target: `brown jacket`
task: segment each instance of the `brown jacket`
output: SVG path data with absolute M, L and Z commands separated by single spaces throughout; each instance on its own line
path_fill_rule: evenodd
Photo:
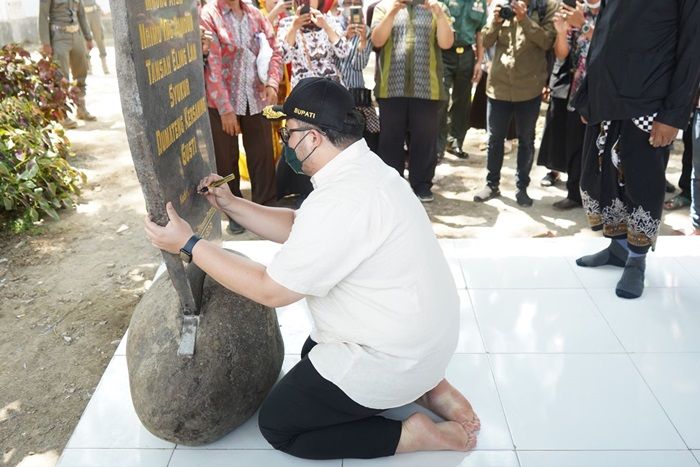
M 481 32 L 484 47 L 489 48 L 495 45 L 495 54 L 488 75 L 486 93 L 491 98 L 504 101 L 517 102 L 530 100 L 540 95 L 548 80 L 548 72 L 546 52 L 552 48 L 556 37 L 553 21 L 553 17 L 559 6 L 558 0 L 547 0 L 547 7 L 543 20 L 539 16 L 538 9 L 534 8 L 524 21 L 519 22 L 514 19 L 499 24 L 494 22 L 492 13 L 487 24 Z

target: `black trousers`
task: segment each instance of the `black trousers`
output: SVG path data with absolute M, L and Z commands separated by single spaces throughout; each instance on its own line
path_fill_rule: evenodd
M 440 124 L 437 152 L 442 153 L 445 149 L 448 136 L 456 141 L 461 148 L 469 125 L 471 105 L 472 78 L 475 64 L 475 57 L 471 46 L 461 47 L 464 52 L 457 54 L 457 46 L 442 52 L 445 89 L 451 92 L 451 104 L 448 109 L 448 101 L 444 101 L 441 109 Z
M 581 182 L 581 192 L 584 209 L 593 230 L 603 230 L 605 237 L 627 239 L 630 249 L 636 253 L 645 254 L 654 244 L 659 233 L 665 190 L 665 160 L 670 148 L 654 148 L 649 143 L 649 133 L 639 129 L 631 120 L 611 121 L 606 131 L 600 124 L 587 127 L 585 136 Z
M 251 182 L 252 201 L 260 205 L 271 204 L 276 198 L 275 175 L 275 168 L 273 154 L 273 136 L 271 124 L 262 114 L 238 116 L 244 144 L 246 151 L 246 159 Z M 239 156 L 239 149 L 238 136 L 232 136 L 224 132 L 220 115 L 216 109 L 209 108 L 209 114 L 218 174 L 224 177 L 232 173 L 236 175 L 235 179 L 228 184 L 234 196 L 242 197 L 240 189 Z
M 518 102 L 505 101 L 488 98 L 487 111 L 489 138 L 487 157 L 487 184 L 493 188 L 499 187 L 502 166 L 504 159 L 504 145 L 511 119 L 515 117 L 516 131 L 519 143 L 517 152 L 516 185 L 519 190 L 523 190 L 527 188 L 530 182 L 530 173 L 533 161 L 534 153 L 535 130 L 541 102 L 541 95 L 530 100 Z
M 679 195 L 686 197 L 687 199 L 691 199 L 691 177 L 693 166 L 693 123 L 692 119 L 690 123 L 683 133 L 683 138 L 684 150 L 682 156 L 682 165 L 681 174 L 679 178 L 678 185 L 681 191 Z
M 408 140 L 409 164 L 409 182 L 413 190 L 417 192 L 428 190 L 432 187 L 432 181 L 437 163 L 437 142 L 439 127 L 439 113 L 442 102 L 435 100 L 396 97 L 378 99 L 381 129 L 379 137 L 378 154 L 385 163 L 394 168 L 403 176 L 406 158 L 403 144 Z
M 566 148 L 567 172 L 567 180 L 566 184 L 567 192 L 567 198 L 577 202 L 581 203 L 580 181 L 582 168 L 582 155 L 586 126 L 581 120 L 579 112 L 573 112 L 567 111 L 566 124 L 566 135 L 567 139 Z
M 302 350 L 302 360 L 290 370 L 272 390 L 260 409 L 259 427 L 264 437 L 274 448 L 297 457 L 308 459 L 374 458 L 394 455 L 401 435 L 402 422 L 376 416 L 384 410 L 372 409 L 359 405 L 351 399 L 339 388 L 324 378 L 316 371 L 307 355 L 316 343 L 308 338 Z

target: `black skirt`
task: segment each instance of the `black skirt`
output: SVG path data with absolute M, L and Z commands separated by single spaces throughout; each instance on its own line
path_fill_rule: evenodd
M 557 98 L 552 97 L 549 106 L 546 117 L 545 127 L 538 155 L 537 165 L 544 166 L 550 170 L 561 172 L 567 171 L 567 99 Z

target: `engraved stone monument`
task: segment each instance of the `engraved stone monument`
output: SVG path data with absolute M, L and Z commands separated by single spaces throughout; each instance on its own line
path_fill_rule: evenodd
M 167 271 L 149 290 L 134 312 L 129 330 L 127 358 L 132 399 L 140 420 L 154 435 L 176 443 L 198 445 L 214 441 L 246 421 L 258 408 L 279 374 L 284 352 L 275 311 L 231 292 L 209 278 L 192 263 L 186 268 L 178 256 L 162 252 Z M 169 201 L 202 239 L 219 240 L 221 235 L 219 215 L 196 190 L 197 183 L 209 173 L 216 172 L 204 84 L 197 0 L 110 0 L 114 31 L 119 89 L 129 145 L 150 218 L 162 226 L 168 222 L 165 205 Z

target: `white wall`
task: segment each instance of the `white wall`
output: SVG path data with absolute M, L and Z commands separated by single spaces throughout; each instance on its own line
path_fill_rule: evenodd
M 0 0 L 0 21 L 5 21 L 20 18 L 34 17 L 38 16 L 39 6 L 39 0 Z M 109 12 L 109 0 L 97 0 L 97 2 L 105 12 Z

